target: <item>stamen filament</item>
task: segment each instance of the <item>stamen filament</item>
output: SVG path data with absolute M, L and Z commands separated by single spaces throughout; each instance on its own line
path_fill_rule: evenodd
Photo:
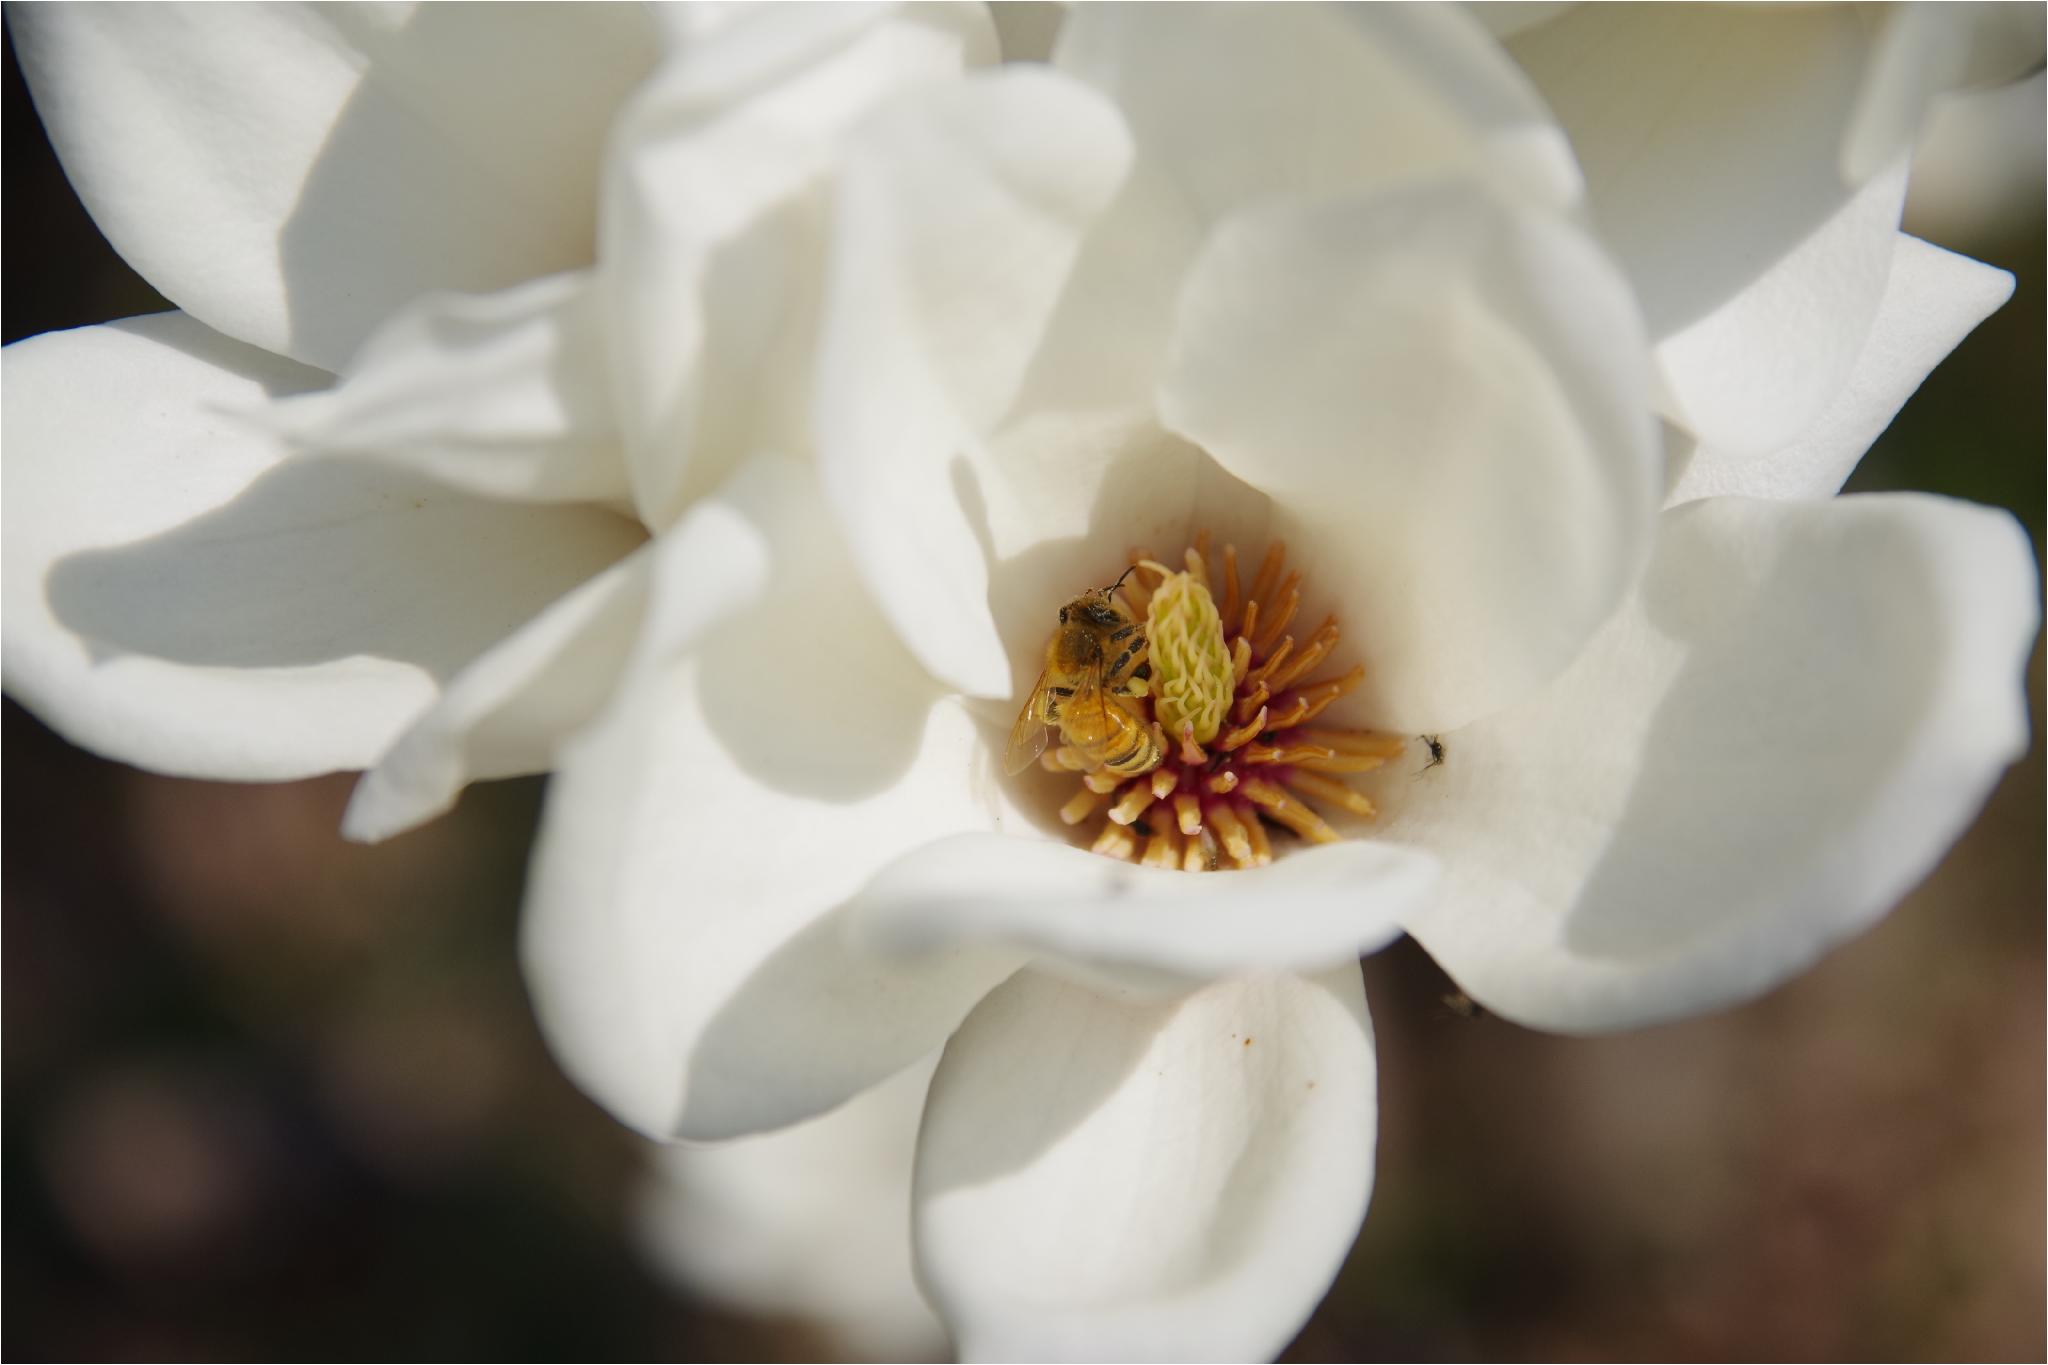
M 1261 778 L 1244 783 L 1243 796 L 1260 807 L 1274 819 L 1314 842 L 1322 843 L 1335 842 L 1339 837 L 1334 829 L 1309 807 L 1275 784 Z
M 1154 588 L 1145 582 L 1146 564 L 1153 559 L 1148 549 L 1133 546 L 1128 552 L 1127 563 L 1140 567 L 1125 580 L 1122 594 L 1127 602 L 1133 620 L 1145 620 Z
M 1193 836 L 1203 831 L 1203 824 L 1199 798 L 1192 792 L 1181 792 L 1172 797 L 1178 827 L 1184 835 Z
M 1268 600 L 1279 577 L 1286 553 L 1284 541 L 1276 540 L 1270 543 L 1259 570 L 1247 595 L 1249 602 Z M 1250 636 L 1251 619 L 1248 614 L 1245 628 L 1240 632 Z
M 1252 866 L 1253 852 L 1251 837 L 1243 820 L 1226 804 L 1218 804 L 1209 811 L 1209 825 L 1214 829 L 1224 848 L 1239 867 Z M 1257 823 L 1255 818 L 1250 823 L 1255 827 Z
M 1175 868 L 1181 861 L 1181 841 L 1176 831 L 1170 827 L 1162 827 L 1147 839 L 1141 861 L 1143 865 L 1164 868 Z
M 1294 761 L 1300 767 L 1318 772 L 1355 774 L 1373 771 L 1383 766 L 1387 760 L 1376 755 L 1360 754 L 1333 754 L 1329 756 L 1301 758 Z
M 1092 852 L 1129 861 L 1138 849 L 1135 835 L 1125 827 L 1115 824 L 1106 824 L 1091 846 Z
M 1126 788 L 1121 796 L 1108 812 L 1109 820 L 1120 825 L 1130 825 L 1154 803 L 1155 799 L 1148 784 L 1136 781 Z
M 1290 720 L 1286 724 L 1296 724 L 1311 719 L 1340 697 L 1352 691 L 1363 681 L 1365 674 L 1364 665 L 1356 665 L 1339 678 L 1314 685 L 1300 690 L 1296 695 L 1308 703 L 1307 708 L 1303 714 Z
M 1272 849 L 1262 821 L 1256 818 L 1247 818 L 1244 822 L 1248 839 L 1251 846 L 1253 865 L 1261 866 L 1269 864 L 1273 861 Z
M 1298 587 L 1302 577 L 1298 571 L 1290 573 L 1281 588 L 1277 606 L 1269 620 L 1262 624 L 1259 635 L 1252 638 L 1254 652 L 1263 656 L 1279 638 L 1298 610 L 1300 602 Z
M 1284 671 L 1271 674 L 1267 680 L 1274 691 L 1280 691 L 1321 662 L 1334 647 L 1341 635 L 1334 620 L 1327 620 L 1310 639 L 1308 644 Z
M 1249 744 L 1242 750 L 1244 762 L 1259 764 L 1285 764 L 1306 763 L 1334 758 L 1334 751 L 1320 746 L 1308 745 L 1283 745 Z
M 1256 715 L 1242 725 L 1230 731 L 1219 739 L 1217 746 L 1222 752 L 1231 752 L 1239 748 L 1262 732 L 1267 728 L 1268 709 L 1262 705 Z
M 1238 608 L 1240 595 L 1236 551 L 1234 544 L 1226 543 L 1223 548 L 1224 597 L 1219 607 L 1219 615 L 1226 631 L 1233 629 L 1233 619 Z
M 1348 811 L 1363 818 L 1372 818 L 1376 813 L 1376 807 L 1368 798 L 1342 783 L 1297 768 L 1286 775 L 1283 780 L 1295 790 L 1307 796 Z
M 1279 667 L 1287 660 L 1294 647 L 1293 636 L 1285 636 L 1260 666 L 1249 675 L 1249 680 L 1256 686 L 1268 686 L 1270 690 L 1278 690 L 1279 684 L 1271 681 Z
M 1059 815 L 1062 822 L 1070 826 L 1077 825 L 1090 816 L 1106 802 L 1106 795 L 1083 787 L 1060 808 Z
M 1370 754 L 1385 758 L 1398 757 L 1406 751 L 1408 742 L 1405 736 L 1392 735 L 1374 731 L 1325 729 L 1295 729 L 1293 736 L 1297 741 L 1323 745 L 1343 753 Z

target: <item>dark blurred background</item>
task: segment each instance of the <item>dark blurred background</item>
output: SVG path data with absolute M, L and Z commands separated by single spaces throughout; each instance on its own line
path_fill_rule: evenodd
M 540 780 L 474 786 L 453 815 L 381 847 L 347 846 L 335 834 L 352 777 L 248 788 L 159 778 L 73 750 L 9 700 L 4 713 L 4 1337 L 8 1358 L 809 1358 L 836 1346 L 801 1323 L 753 1319 L 694 1300 L 643 1267 L 626 1230 L 642 1149 L 562 1080 L 538 1039 L 513 959 L 521 876 L 542 793 Z M 1379 1189 L 1353 1259 L 1290 1359 L 2040 1359 L 2044 1354 L 2044 823 L 2039 649 L 2031 673 L 2036 745 L 1939 870 L 1881 926 L 1761 1002 L 1716 1017 L 1594 1041 L 1549 1037 L 1450 1009 L 1445 979 L 1409 944 L 1367 962 L 1383 1070 Z M 2012 97 L 2018 131 L 1950 137 L 1995 158 L 1989 172 L 1943 166 L 1916 195 L 1908 227 L 2017 274 L 2019 292 L 1934 375 L 1865 462 L 1852 487 L 1928 489 L 2013 508 L 2041 546 L 2044 457 L 2040 76 Z M 68 189 L 28 101 L 8 43 L 4 99 L 4 339 L 166 308 L 110 251 Z

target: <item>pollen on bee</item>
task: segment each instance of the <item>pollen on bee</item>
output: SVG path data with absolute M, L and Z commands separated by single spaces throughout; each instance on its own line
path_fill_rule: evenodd
M 1378 769 L 1407 751 L 1407 736 L 1310 724 L 1365 679 L 1362 666 L 1332 670 L 1343 636 L 1334 615 L 1307 631 L 1300 623 L 1304 575 L 1288 566 L 1284 543 L 1270 544 L 1248 578 L 1234 544 L 1212 549 L 1204 532 L 1177 557 L 1162 559 L 1135 547 L 1120 583 L 1086 597 L 1107 638 L 1143 632 L 1135 650 L 1122 643 L 1118 661 L 1078 680 L 1079 696 L 1100 698 L 1094 710 L 1074 715 L 1069 688 L 1060 718 L 1045 722 L 1063 741 L 1038 755 L 1039 767 L 1079 777 L 1078 787 L 1057 813 L 1097 853 L 1154 867 L 1201 871 L 1261 866 L 1293 844 L 1328 842 L 1344 837 L 1331 816 L 1370 821 L 1377 813 L 1375 802 L 1344 779 Z M 1029 706 L 1018 730 L 1033 739 Z

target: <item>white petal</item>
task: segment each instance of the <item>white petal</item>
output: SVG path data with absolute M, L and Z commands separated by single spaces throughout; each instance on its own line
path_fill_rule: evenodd
M 953 1038 L 934 1080 L 918 1147 L 914 1233 L 921 1279 L 968 1360 L 1255 1360 L 1276 1356 L 1314 1309 L 1352 1244 L 1370 1193 L 1376 1116 L 1373 1042 L 1358 970 L 1350 965 L 1312 979 L 1282 976 L 1226 982 L 1174 1003 L 1116 999 L 1025 971 L 992 994 Z
M 1100 97 L 1057 73 L 1022 66 L 905 98 L 874 118 L 850 140 L 837 185 L 834 247 L 822 333 L 816 413 L 821 474 L 860 567 L 895 629 L 935 676 L 974 696 L 1007 696 L 1012 672 L 988 609 L 986 558 L 961 494 L 965 453 L 1009 408 L 1092 219 L 1110 200 L 1128 163 L 1128 146 L 1115 113 Z
M 765 588 L 770 553 L 756 522 L 792 475 L 783 461 L 764 459 L 743 467 L 721 497 L 699 502 L 679 525 L 559 601 L 465 669 L 360 782 L 343 821 L 345 835 L 373 842 L 404 831 L 447 810 L 469 781 L 549 770 L 566 736 L 594 719 L 608 700 L 646 669 L 660 665 L 735 613 L 753 606 Z
M 1866 184 L 1848 203 L 1735 295 L 1698 319 L 1669 330 L 1657 328 L 1657 356 L 1671 398 L 1669 413 L 1707 441 L 1724 447 L 1736 456 L 1765 453 L 1794 438 L 1820 418 L 1848 381 L 1855 357 L 1865 345 L 1886 286 L 1906 180 L 1904 160 Z
M 2012 275 L 1900 233 L 1895 240 L 1893 263 L 1882 305 L 1847 383 L 1819 419 L 1787 447 L 1756 458 L 1733 457 L 1713 448 L 1696 448 L 1684 464 L 1666 504 L 1714 495 L 1786 498 L 1830 496 L 1838 491 L 1864 453 L 1926 377 L 1972 329 L 2012 295 Z
M 170 314 L 25 340 L 5 352 L 6 686 L 75 743 L 159 771 L 236 780 L 280 779 L 367 765 L 461 667 L 552 600 L 629 552 L 642 536 L 629 521 L 592 509 L 542 509 L 476 501 L 410 476 L 351 461 L 289 461 L 275 440 L 232 414 L 319 381 L 317 374 L 221 337 L 182 315 Z
M 161 292 L 199 319 L 232 336 L 334 371 L 394 308 L 431 289 L 486 291 L 592 260 L 599 151 L 615 107 L 653 63 L 653 31 L 639 6 L 402 7 L 190 4 L 124 8 L 64 4 L 17 16 L 11 23 L 38 108 L 73 185 L 117 251 Z
M 1922 3 L 1898 3 L 1885 8 L 1882 30 L 1871 54 L 1842 150 L 1842 171 L 1852 181 L 1864 180 L 1912 148 L 1938 95 L 1974 83 L 2010 80 L 2040 63 L 2043 49 L 2043 10 L 2040 5 L 1989 3 Z
M 1669 415 L 1715 447 L 1750 454 L 1780 447 L 1816 419 L 1846 378 L 1883 292 L 1904 187 L 1903 160 L 1858 185 L 1843 182 L 1836 163 L 1869 45 L 1854 7 L 1680 5 L 1582 5 L 1511 39 L 1509 45 L 1557 112 L 1584 167 L 1594 219 L 1637 287 L 1669 390 Z
M 1015 836 L 965 834 L 914 850 L 878 874 L 849 906 L 849 929 L 859 943 L 893 955 L 916 955 L 958 944 L 994 940 L 1041 952 L 1044 969 L 1090 981 L 1183 991 L 1202 980 L 1260 970 L 1313 971 L 1344 964 L 1385 945 L 1434 892 L 1439 870 L 1431 857 L 1373 840 L 1354 840 L 1296 850 L 1267 867 L 1209 875 L 1136 866 L 1060 843 Z
M 600 1102 L 644 1133 L 714 1139 L 783 1125 L 826 1110 L 937 1047 L 978 998 L 1022 960 L 1009 949 L 961 949 L 900 966 L 866 958 L 845 945 L 836 908 L 903 851 L 951 833 L 992 828 L 1000 802 L 981 729 L 914 664 L 860 588 L 807 469 L 782 463 L 785 475 L 755 509 L 774 575 L 763 599 L 663 667 L 649 668 L 605 716 L 565 748 L 550 793 L 529 891 L 524 956 L 541 1022 L 566 1069 Z
M 656 1169 L 633 1210 L 638 1239 L 657 1265 L 694 1296 L 707 1297 L 756 1313 L 800 1316 L 830 1333 L 838 1347 L 873 1360 L 923 1360 L 950 1355 L 944 1331 L 913 1281 L 908 1216 L 912 1161 L 926 1090 L 938 1059 L 935 1055 L 828 1114 L 779 1132 L 716 1146 L 667 1146 L 652 1154 Z
M 1012 416 L 1038 428 L 1068 420 L 1099 426 L 1106 413 L 1150 408 L 1182 283 L 1216 218 L 1265 194 L 1361 189 L 1445 170 L 1493 175 L 1555 203 L 1575 199 L 1579 180 L 1568 149 L 1518 72 L 1467 18 L 1421 6 L 1356 8 L 1340 13 L 1317 6 L 1077 6 L 1062 27 L 1059 65 L 1111 95 L 1133 127 L 1138 154 L 1115 199 L 1092 225 Z M 1096 529 L 1114 543 L 1136 532 L 1105 515 Z M 1158 480 L 1155 498 L 1170 502 L 1172 481 Z M 1003 500 L 991 497 L 991 521 L 999 518 Z
M 1059 35 L 1055 63 L 1109 94 L 1130 121 L 1142 158 L 1158 161 L 1199 217 L 1211 221 L 1264 196 L 1350 192 L 1453 173 L 1492 177 L 1555 207 L 1575 200 L 1581 183 L 1569 149 L 1529 83 L 1473 18 L 1450 7 L 1395 5 L 1338 7 L 1207 4 L 1075 6 Z
M 1871 52 L 1840 154 L 1842 175 L 1852 183 L 1863 181 L 1910 151 L 1936 94 L 1959 83 L 1968 57 L 1970 4 L 1904 3 L 1890 6 L 1880 35 Z
M 1523 1024 L 1575 1031 L 1630 1026 L 1726 1006 L 1768 990 L 1885 913 L 1940 857 L 2026 742 L 2025 661 L 2038 623 L 2037 580 L 2025 534 L 2007 514 L 1915 494 L 1799 502 L 1707 499 L 1668 511 L 1644 586 L 1565 676 L 1535 700 L 1444 738 L 1445 761 L 1395 795 L 1382 823 L 1385 838 L 1415 842 L 1443 858 L 1445 891 L 1409 928 L 1476 1000 Z
M 1159 399 L 1163 419 L 1276 504 L 1276 523 L 1296 541 L 1301 568 L 1362 649 L 1368 677 L 1357 710 L 1383 729 L 1447 729 L 1538 686 L 1565 665 L 1623 594 L 1647 547 L 1660 482 L 1641 333 L 1624 284 L 1588 240 L 1558 219 L 1521 210 L 1463 188 L 1441 188 L 1244 212 L 1218 232 L 1189 280 Z
M 808 449 L 808 387 L 826 222 L 822 183 L 843 130 L 892 91 L 956 74 L 967 64 L 994 58 L 994 36 L 981 6 L 895 7 L 851 4 L 742 6 L 683 42 L 622 117 L 604 187 L 603 245 L 607 318 L 636 502 L 642 519 L 654 526 L 670 525 L 691 497 L 718 485 L 740 459 L 758 449 Z
M 287 400 L 268 415 L 293 444 L 319 452 L 381 459 L 483 496 L 547 502 L 585 501 L 624 504 L 629 494 L 613 415 L 595 289 L 586 271 L 543 279 L 492 295 L 432 294 L 407 306 L 376 332 L 355 359 L 342 383 L 328 391 Z

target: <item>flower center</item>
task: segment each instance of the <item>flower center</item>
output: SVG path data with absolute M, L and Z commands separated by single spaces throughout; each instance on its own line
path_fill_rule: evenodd
M 1091 850 L 1108 856 L 1195 871 L 1265 864 L 1275 855 L 1267 827 L 1310 842 L 1333 842 L 1340 836 L 1316 809 L 1320 806 L 1371 818 L 1373 803 L 1339 779 L 1378 768 L 1405 750 L 1405 738 L 1370 731 L 1312 727 L 1310 722 L 1364 679 L 1362 665 L 1331 677 L 1316 674 L 1342 638 L 1334 616 L 1300 642 L 1290 631 L 1301 601 L 1301 574 L 1285 571 L 1285 545 L 1273 542 L 1249 585 L 1241 585 L 1235 546 L 1227 545 L 1212 560 L 1206 533 L 1199 533 L 1176 571 L 1139 550 L 1117 596 L 1120 613 L 1144 624 L 1144 663 L 1104 682 L 1119 710 L 1149 731 L 1152 742 L 1133 760 L 1126 743 L 1112 756 L 1079 718 L 1051 719 L 1063 740 L 1039 759 L 1048 770 L 1080 773 L 1081 789 L 1059 809 L 1061 821 L 1092 837 Z

